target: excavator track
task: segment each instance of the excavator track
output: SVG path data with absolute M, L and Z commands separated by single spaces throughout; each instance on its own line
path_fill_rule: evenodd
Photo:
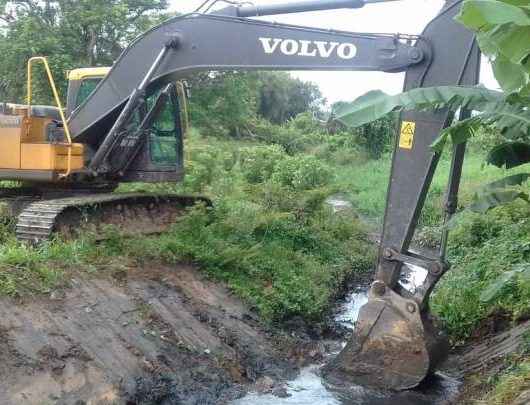
M 35 201 L 26 206 L 20 213 L 16 226 L 16 233 L 17 239 L 36 244 L 51 239 L 55 233 L 68 237 L 75 237 L 85 232 L 96 231 L 96 237 L 103 239 L 104 226 L 111 225 L 115 226 L 126 235 L 158 233 L 168 229 L 187 208 L 199 203 L 210 206 L 211 202 L 208 198 L 191 196 L 136 193 L 103 193 L 55 199 Z

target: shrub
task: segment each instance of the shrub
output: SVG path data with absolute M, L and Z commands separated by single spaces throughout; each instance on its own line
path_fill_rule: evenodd
M 313 156 L 298 156 L 287 158 L 279 162 L 276 167 L 272 177 L 273 181 L 277 182 L 283 185 L 291 187 L 297 190 L 308 190 L 317 188 L 329 184 L 332 178 L 332 172 L 329 167 Z
M 186 176 L 184 180 L 184 187 L 193 192 L 201 192 L 206 186 L 211 184 L 217 171 L 218 153 L 212 148 L 205 146 L 190 150 L 190 161 L 186 162 Z
M 312 132 L 305 132 L 298 128 L 297 127 L 297 121 L 292 122 L 282 126 L 272 124 L 267 121 L 258 119 L 253 122 L 251 126 L 253 134 L 264 142 L 279 145 L 290 155 L 301 152 L 306 151 L 310 148 L 320 143 L 320 134 Z
M 528 236 L 530 228 L 530 206 L 525 202 L 514 202 L 509 205 L 496 208 L 484 215 L 468 214 L 451 234 L 450 245 L 450 260 L 453 264 L 453 269 L 441 281 L 436 290 L 432 300 L 433 308 L 444 322 L 453 339 L 458 340 L 467 338 L 479 324 L 496 313 L 506 314 L 515 319 L 528 317 L 530 313 L 530 290 L 523 266 L 530 262 L 530 244 Z
M 187 258 L 197 261 L 212 276 L 227 283 L 239 295 L 254 305 L 267 320 L 280 321 L 298 315 L 311 322 L 320 320 L 324 312 L 330 309 L 335 295 L 342 285 L 349 279 L 369 271 L 373 265 L 374 254 L 370 243 L 365 239 L 363 229 L 356 218 L 345 216 L 337 216 L 321 204 L 310 216 L 299 217 L 290 212 L 268 209 L 256 201 L 251 202 L 226 200 L 222 201 L 212 209 L 195 208 L 176 225 L 170 233 L 162 237 L 158 244 L 161 254 L 168 260 L 178 261 Z
M 244 176 L 247 181 L 254 184 L 264 182 L 270 179 L 276 167 L 286 156 L 284 151 L 279 145 L 271 145 L 267 146 L 258 146 L 241 148 L 239 152 L 240 167 Z
M 320 135 L 324 134 L 324 129 L 320 123 L 316 120 L 311 112 L 306 112 L 300 114 L 288 121 L 286 126 L 299 132 L 303 134 L 309 134 Z

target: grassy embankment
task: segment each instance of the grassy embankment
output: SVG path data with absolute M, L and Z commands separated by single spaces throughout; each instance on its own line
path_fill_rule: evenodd
M 324 201 L 335 189 L 333 172 L 317 159 L 304 153 L 288 155 L 280 146 L 253 142 L 220 141 L 213 138 L 206 139 L 194 134 L 188 141 L 189 175 L 183 185 L 127 185 L 124 190 L 140 189 L 165 192 L 171 191 L 206 194 L 214 200 L 215 209 L 201 207 L 193 210 L 167 233 L 151 237 L 123 238 L 110 228 L 107 241 L 97 243 L 90 233 L 77 240 L 66 242 L 58 240 L 37 248 L 31 248 L 18 244 L 13 237 L 13 225 L 8 223 L 2 228 L 0 252 L 0 294 L 20 297 L 32 293 L 45 293 L 68 284 L 69 279 L 81 273 L 122 272 L 129 266 L 137 266 L 150 261 L 177 262 L 195 262 L 213 278 L 226 282 L 240 296 L 259 311 L 266 321 L 280 321 L 299 316 L 310 322 L 318 322 L 333 303 L 336 294 L 349 280 L 366 276 L 374 263 L 374 249 L 366 238 L 365 228 L 352 212 L 336 216 Z

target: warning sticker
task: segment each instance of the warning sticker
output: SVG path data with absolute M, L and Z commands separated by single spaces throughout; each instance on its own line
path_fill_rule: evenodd
M 402 123 L 401 130 L 400 134 L 399 147 L 403 149 L 412 149 L 414 140 L 415 129 L 416 125 L 415 122 L 403 121 Z

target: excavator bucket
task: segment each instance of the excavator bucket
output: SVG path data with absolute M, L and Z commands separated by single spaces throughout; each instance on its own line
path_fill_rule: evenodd
M 443 335 L 437 331 L 429 317 L 421 313 L 418 305 L 415 301 L 405 299 L 390 289 L 385 287 L 384 283 L 376 281 L 369 292 L 369 301 L 360 311 L 354 334 L 344 349 L 323 371 L 328 380 L 344 380 L 365 386 L 383 387 L 395 390 L 403 390 L 416 387 L 439 362 L 444 359 L 448 351 L 448 344 Z

